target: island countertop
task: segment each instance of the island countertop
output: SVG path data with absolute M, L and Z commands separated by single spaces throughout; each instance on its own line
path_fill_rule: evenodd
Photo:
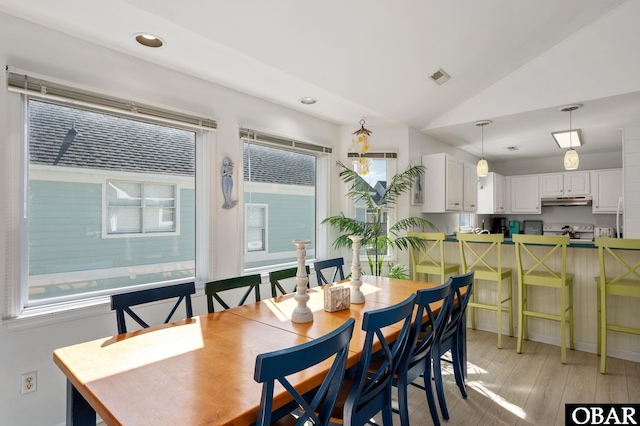
M 585 248 L 596 249 L 595 243 L 592 241 L 588 242 L 571 242 L 567 247 L 574 248 Z M 444 242 L 458 242 L 456 235 L 447 235 Z M 511 237 L 505 237 L 503 244 L 508 245 L 514 245 Z M 480 244 L 484 244 L 479 242 L 478 242 Z

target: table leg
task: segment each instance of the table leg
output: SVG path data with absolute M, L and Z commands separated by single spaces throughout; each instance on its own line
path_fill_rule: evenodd
M 68 379 L 67 381 L 67 398 L 66 421 L 66 426 L 96 426 L 96 412 L 79 392 L 78 392 Z

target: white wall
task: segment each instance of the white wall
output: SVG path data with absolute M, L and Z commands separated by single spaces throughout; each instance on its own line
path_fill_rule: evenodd
M 564 172 L 564 151 L 559 149 L 557 157 L 517 161 L 511 161 L 496 163 L 489 162 L 490 170 L 506 176 L 547 173 Z M 580 162 L 579 166 L 579 170 L 613 169 L 622 167 L 622 135 L 620 150 L 605 153 L 591 154 L 580 154 L 578 148 Z
M 218 131 L 209 158 L 211 169 L 209 180 L 211 234 L 216 238 L 210 241 L 212 252 L 209 262 L 213 265 L 210 278 L 222 278 L 239 274 L 241 269 L 238 233 L 242 228 L 240 208 L 223 210 L 219 174 L 223 157 L 228 156 L 241 166 L 242 146 L 238 138 L 238 127 L 243 126 L 338 148 L 341 134 L 337 125 L 213 84 L 56 32 L 35 25 L 0 13 L 0 59 L 3 64 L 128 98 L 218 117 Z M 55 348 L 116 334 L 115 318 L 105 301 L 97 306 L 76 310 L 63 316 L 50 315 L 41 325 L 28 322 L 4 321 L 0 329 L 0 425 L 59 425 L 65 422 L 65 378 L 52 361 L 52 353 Z M 0 115 L 3 120 L 0 135 L 0 155 L 3 177 L 0 183 L 0 196 L 3 219 L 0 223 L 0 255 L 2 259 L 0 279 L 0 306 L 4 308 L 18 275 L 18 264 L 6 261 L 13 258 L 18 249 L 17 216 L 20 211 L 17 187 L 19 180 L 19 149 L 7 145 L 16 138 L 9 135 L 8 110 L 9 95 L 3 88 L 0 92 Z M 20 374 L 34 370 L 38 371 L 38 391 L 24 396 L 20 395 Z M 193 303 L 197 314 L 206 312 L 206 301 L 200 295 Z M 236 167 L 234 197 L 241 193 L 241 167 Z

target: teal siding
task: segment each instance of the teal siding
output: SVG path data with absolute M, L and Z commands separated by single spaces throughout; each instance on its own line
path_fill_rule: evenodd
M 193 189 L 181 189 L 180 194 L 180 235 L 139 237 L 102 238 L 102 184 L 32 180 L 29 185 L 30 197 L 29 228 L 29 276 L 59 273 L 184 261 L 195 260 L 195 196 Z M 138 275 L 135 279 L 128 277 L 114 277 L 107 280 L 96 280 L 96 285 L 101 288 L 108 288 L 173 279 L 194 274 L 193 270 Z M 54 289 L 46 289 L 49 294 Z
M 306 250 L 315 250 L 315 213 L 316 209 L 314 196 L 291 195 L 251 192 L 251 203 L 268 204 L 268 233 L 267 238 L 268 250 L 270 254 L 282 252 L 289 253 L 297 249 L 291 242 L 296 239 L 307 239 L 312 240 Z M 295 256 L 283 258 L 277 261 L 271 260 L 244 263 L 246 268 L 250 268 L 279 263 L 292 262 L 298 260 Z M 249 193 L 245 192 L 245 203 L 249 198 Z

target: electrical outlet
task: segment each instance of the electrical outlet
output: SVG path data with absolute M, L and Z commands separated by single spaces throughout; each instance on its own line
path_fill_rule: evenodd
M 31 372 L 25 373 L 21 375 L 21 394 L 25 394 L 37 391 L 37 374 L 36 370 Z

